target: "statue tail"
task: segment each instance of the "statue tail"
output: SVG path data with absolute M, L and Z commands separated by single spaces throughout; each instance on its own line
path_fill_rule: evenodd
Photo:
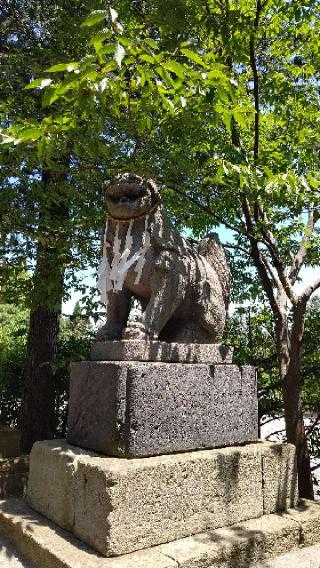
M 210 233 L 201 240 L 198 246 L 198 251 L 200 255 L 204 256 L 208 263 L 215 269 L 221 286 L 226 308 L 227 309 L 229 304 L 230 286 L 230 272 L 224 249 L 219 240 L 217 233 Z

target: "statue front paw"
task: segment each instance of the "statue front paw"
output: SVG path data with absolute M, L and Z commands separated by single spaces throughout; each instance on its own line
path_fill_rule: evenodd
M 111 324 L 106 324 L 104 325 L 98 329 L 96 336 L 96 341 L 110 341 L 117 340 L 121 339 L 122 329 L 122 327 L 114 324 L 110 325 Z
M 148 341 L 155 340 L 158 338 L 153 334 L 149 334 L 146 330 L 144 326 L 141 322 L 132 322 L 123 330 L 122 335 L 122 339 L 127 340 L 139 340 Z

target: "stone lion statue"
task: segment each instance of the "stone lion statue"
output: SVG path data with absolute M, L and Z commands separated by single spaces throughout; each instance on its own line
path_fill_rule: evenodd
M 221 341 L 225 323 L 229 292 L 229 271 L 224 251 L 215 234 L 209 234 L 197 245 L 193 245 L 179 234 L 164 212 L 156 184 L 151 180 L 131 174 L 120 174 L 104 186 L 107 214 L 107 221 L 102 243 L 102 261 L 100 265 L 98 286 L 101 291 L 101 298 L 107 306 L 107 322 L 97 333 L 97 340 L 134 339 L 157 340 L 184 343 L 217 343 Z M 141 301 L 142 315 L 138 322 L 127 324 L 133 297 Z

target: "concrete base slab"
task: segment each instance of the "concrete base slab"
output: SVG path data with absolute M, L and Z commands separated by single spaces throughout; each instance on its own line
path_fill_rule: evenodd
M 115 558 L 103 558 L 71 535 L 28 507 L 25 502 L 17 500 L 0 501 L 0 532 L 22 553 L 29 558 L 35 568 L 248 568 L 252 567 L 265 560 L 291 550 L 299 550 L 309 538 L 308 532 L 310 524 L 318 528 L 312 532 L 315 545 L 320 542 L 320 505 L 313 502 L 303 501 L 296 511 L 282 514 L 272 514 L 227 528 L 207 532 L 173 542 Z M 292 565 L 299 566 L 298 562 Z
M 161 341 L 122 340 L 120 341 L 101 341 L 93 344 L 91 352 L 91 359 L 95 361 L 139 361 L 162 362 L 193 363 L 206 363 L 211 364 L 232 363 L 233 349 L 234 348 L 220 344 L 195 344 L 169 343 Z
M 170 541 L 190 535 L 262 516 L 266 506 L 268 511 L 284 510 L 296 502 L 295 448 L 290 445 L 265 443 L 171 455 L 134 459 L 104 457 L 69 445 L 64 441 L 54 441 L 36 442 L 30 456 L 30 472 L 27 498 L 31 506 L 106 556 L 116 556 Z M 262 470 L 265 458 L 276 463 L 275 467 Z M 271 500 L 266 497 L 270 494 L 277 495 L 277 499 Z
M 139 457 L 234 445 L 254 441 L 258 439 L 258 410 L 255 369 L 247 366 L 192 364 L 170 363 L 113 362 L 80 362 L 72 365 L 70 384 L 68 423 L 68 440 L 70 444 L 109 455 L 125 457 Z

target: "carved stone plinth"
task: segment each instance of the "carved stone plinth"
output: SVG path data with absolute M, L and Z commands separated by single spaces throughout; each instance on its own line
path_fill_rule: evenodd
M 28 502 L 32 507 L 106 556 L 117 556 L 216 528 L 233 524 L 285 509 L 296 504 L 297 494 L 294 447 L 290 445 L 261 443 L 244 446 L 136 459 L 129 459 L 106 457 L 71 446 L 62 441 L 55 440 L 35 443 L 30 458 L 30 472 L 28 490 Z
M 258 437 L 258 415 L 255 371 L 253 367 L 239 367 L 229 364 L 222 365 L 137 362 L 92 362 L 75 363 L 71 370 L 68 424 L 68 442 L 72 444 L 108 455 L 134 457 L 163 454 L 232 445 L 255 441 Z

